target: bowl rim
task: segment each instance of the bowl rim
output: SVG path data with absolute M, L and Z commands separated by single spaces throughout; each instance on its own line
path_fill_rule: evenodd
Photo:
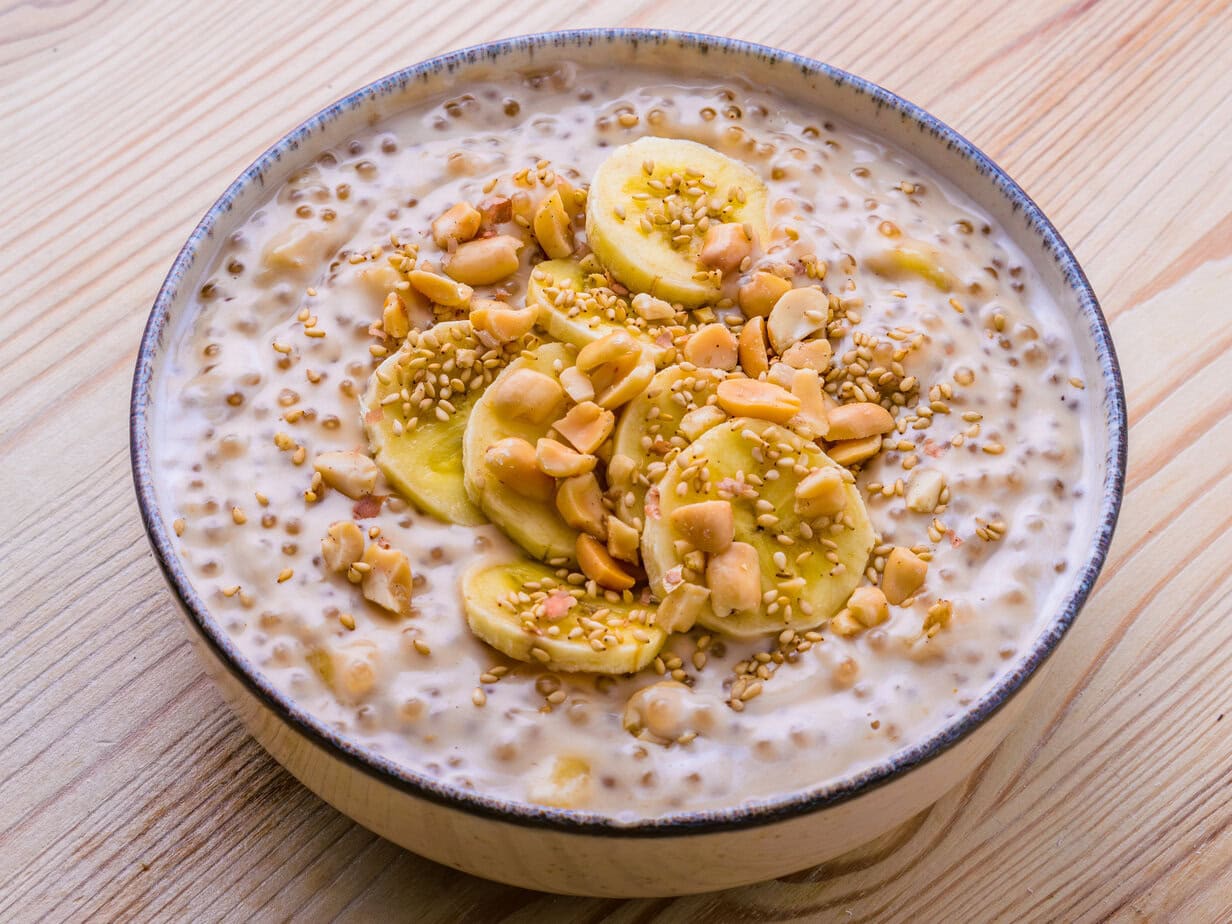
M 857 797 L 898 779 L 953 747 L 1001 709 L 1051 655 L 1083 606 L 1104 563 L 1121 505 L 1127 457 L 1127 417 L 1122 379 L 1108 327 L 1088 279 L 1064 239 L 1027 193 L 983 152 L 955 130 L 920 107 L 870 81 L 811 58 L 761 44 L 700 33 L 658 29 L 602 28 L 527 34 L 478 44 L 430 58 L 382 77 L 350 93 L 305 120 L 264 151 L 209 208 L 178 253 L 156 296 L 141 340 L 133 380 L 130 409 L 130 456 L 139 511 L 155 558 L 190 625 L 232 675 L 283 722 L 337 759 L 385 784 L 443 806 L 509 823 L 571 833 L 629 837 L 662 837 L 753 828 L 809 814 Z M 401 765 L 344 737 L 279 691 L 240 652 L 195 591 L 175 552 L 174 539 L 159 511 L 151 463 L 148 423 L 155 358 L 181 278 L 241 192 L 254 181 L 264 184 L 265 173 L 325 125 L 351 108 L 433 74 L 546 46 L 585 48 L 600 43 L 673 43 L 704 54 L 712 50 L 772 60 L 868 96 L 929 132 L 986 176 L 1040 237 L 1078 300 L 1079 317 L 1087 322 L 1105 389 L 1104 413 L 1108 442 L 1105 477 L 1094 541 L 1082 568 L 1072 572 L 1073 589 L 1036 639 L 1029 654 L 958 716 L 929 735 L 863 769 L 820 785 L 739 806 L 680 812 L 627 822 L 610 815 L 526 804 L 451 785 Z

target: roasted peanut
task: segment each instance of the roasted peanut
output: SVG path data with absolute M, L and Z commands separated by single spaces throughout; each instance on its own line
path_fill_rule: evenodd
M 580 453 L 594 453 L 611 434 L 615 421 L 615 414 L 590 401 L 586 401 L 576 405 L 561 419 L 554 424 L 554 429 L 567 439 Z
M 907 507 L 914 512 L 930 514 L 936 510 L 940 502 L 941 495 L 946 485 L 944 475 L 935 469 L 915 468 L 908 480 L 905 493 Z
M 876 435 L 887 433 L 894 429 L 894 419 L 888 410 L 878 404 L 870 402 L 855 402 L 837 406 L 830 411 L 828 416 L 829 424 L 828 439 L 834 441 L 859 440 Z
M 557 190 L 548 195 L 539 205 L 535 211 L 532 222 L 534 234 L 545 254 L 552 259 L 564 259 L 572 254 L 574 247 L 574 238 L 570 217 L 563 204 L 561 193 Z
M 513 420 L 518 420 L 537 425 L 545 424 L 560 414 L 565 404 L 565 396 L 561 385 L 552 377 L 532 369 L 519 368 L 502 375 L 494 385 L 490 400 L 495 411 Z
M 465 202 L 459 202 L 437 217 L 432 223 L 433 239 L 437 246 L 443 250 L 447 249 L 451 240 L 460 243 L 472 240 L 479 231 L 483 217 L 482 213 Z
M 731 371 L 735 369 L 738 357 L 736 339 L 724 323 L 711 323 L 701 327 L 687 339 L 683 349 L 684 359 L 696 366 Z
M 753 274 L 752 278 L 738 289 L 738 305 L 747 318 L 768 316 L 779 299 L 792 288 L 792 282 L 772 273 L 760 271 Z
M 608 462 L 607 467 L 607 477 L 609 485 L 614 488 L 628 488 L 633 482 L 633 478 L 637 470 L 637 463 L 629 456 L 621 454 L 614 454 Z
M 851 636 L 885 622 L 889 617 L 887 601 L 880 588 L 865 584 L 853 591 L 846 604 L 830 621 L 830 626 L 833 631 L 842 636 Z
M 318 454 L 313 461 L 313 468 L 320 473 L 325 483 L 350 498 L 358 500 L 364 496 L 372 494 L 375 488 L 379 470 L 375 463 L 368 455 L 352 450 L 347 451 L 330 451 Z
M 469 304 L 473 294 L 471 287 L 448 277 L 424 270 L 417 270 L 410 271 L 408 278 L 411 286 L 433 302 L 448 307 L 461 307 Z
M 821 376 L 814 369 L 796 369 L 792 379 L 791 392 L 801 403 L 800 410 L 791 423 L 799 432 L 806 432 L 809 437 L 815 440 L 823 438 L 827 435 L 829 427 L 829 413 L 833 403 L 825 393 Z
M 703 611 L 711 594 L 710 589 L 686 582 L 678 585 L 671 590 L 660 603 L 655 615 L 655 625 L 670 633 L 683 633 L 693 628 L 697 618 Z
M 607 547 L 609 552 L 613 557 L 635 565 L 639 562 L 639 552 L 640 536 L 637 530 L 610 513 L 606 518 L 607 536 Z
M 757 316 L 749 318 L 741 332 L 738 343 L 738 353 L 739 365 L 748 377 L 756 379 L 769 370 L 769 366 L 766 346 L 765 325 L 764 317 Z
M 771 345 L 778 354 L 782 355 L 794 344 L 809 337 L 825 328 L 829 315 L 829 298 L 819 286 L 792 289 L 777 300 L 766 321 L 767 333 Z
M 842 512 L 847 502 L 846 482 L 839 470 L 828 466 L 812 471 L 799 482 L 794 493 L 794 508 L 796 513 L 803 518 L 808 519 L 824 516 L 832 517 Z
M 461 245 L 445 260 L 443 267 L 445 273 L 454 280 L 469 286 L 492 285 L 512 275 L 519 267 L 518 253 L 523 244 L 519 238 L 508 235 L 501 235 L 471 241 Z
M 643 391 L 653 377 L 655 369 L 653 361 L 641 344 L 625 331 L 616 331 L 588 344 L 580 350 L 575 361 L 576 367 L 590 378 L 596 394 L 595 402 L 604 408 L 615 408 L 627 403 Z
M 365 542 L 363 532 L 354 521 L 339 521 L 330 525 L 325 536 L 321 542 L 321 550 L 322 560 L 327 569 L 336 573 L 346 572 L 355 562 L 360 560 L 363 554 Z
M 670 520 L 675 531 L 695 548 L 707 553 L 720 553 L 729 548 L 734 539 L 734 516 L 731 502 L 724 500 L 714 500 L 688 504 L 677 508 L 670 513 Z
M 698 260 L 703 266 L 719 270 L 724 275 L 728 275 L 739 270 L 743 261 L 752 254 L 754 243 L 744 224 L 731 222 L 710 225 L 705 234 Z
M 472 299 L 469 320 L 474 328 L 481 336 L 485 334 L 496 344 L 503 344 L 521 338 L 530 331 L 536 320 L 537 311 L 532 308 L 514 308 L 502 302 L 486 299 Z
M 881 586 L 884 595 L 890 604 L 898 605 L 916 593 L 924 585 L 929 565 L 913 553 L 909 548 L 895 547 L 886 560 Z
M 556 478 L 566 478 L 591 472 L 595 467 L 597 461 L 594 455 L 579 453 L 554 439 L 540 438 L 536 445 L 536 456 L 539 469 L 546 474 Z
M 555 480 L 538 469 L 535 450 L 527 440 L 516 437 L 508 437 L 493 444 L 485 450 L 484 458 L 488 467 L 499 481 L 517 494 L 539 502 L 551 502 L 555 488 Z
M 843 466 L 852 466 L 872 458 L 881 450 L 882 440 L 880 436 L 876 435 L 860 439 L 847 440 L 834 443 L 828 448 L 827 453 L 832 460 Z
M 593 385 L 588 377 L 574 366 L 561 370 L 560 377 L 560 383 L 571 400 L 577 403 L 593 401 L 595 394 Z
M 716 391 L 719 406 L 733 416 L 747 416 L 779 423 L 786 423 L 800 411 L 801 401 L 784 388 L 769 382 L 750 379 L 735 378 L 725 380 L 718 385 Z
M 703 405 L 688 412 L 681 418 L 678 431 L 691 441 L 695 440 L 708 430 L 728 419 L 726 413 L 720 408 L 714 405 Z
M 625 571 L 607 551 L 605 547 L 595 538 L 585 533 L 579 533 L 576 543 L 576 555 L 583 574 L 601 586 L 613 590 L 621 591 L 633 587 L 635 583 L 634 577 Z
M 607 514 L 602 502 L 602 491 L 594 474 L 587 473 L 563 479 L 556 492 L 556 507 L 563 520 L 571 527 L 589 534 L 600 540 L 607 540 L 606 524 Z
M 761 574 L 759 557 L 756 549 L 751 545 L 741 542 L 733 542 L 724 552 L 711 556 L 705 568 L 707 584 L 711 592 L 710 601 L 715 614 L 720 618 L 725 618 L 735 612 L 753 610 L 759 607 L 761 602 Z
M 412 597 L 413 576 L 408 558 L 402 552 L 373 543 L 367 547 L 361 560 L 369 566 L 362 579 L 362 592 L 365 598 L 387 610 L 400 615 L 406 615 L 409 610 Z
M 639 293 L 631 300 L 631 307 L 636 314 L 645 320 L 653 322 L 673 319 L 675 315 L 675 310 L 671 304 L 664 300 L 655 297 L 647 293 Z
M 829 341 L 823 338 L 799 341 L 793 344 L 783 353 L 782 358 L 784 362 L 796 369 L 811 369 L 824 376 L 827 371 L 834 351 Z
M 408 335 L 410 328 L 410 320 L 406 305 L 397 292 L 389 292 L 384 303 L 382 313 L 382 329 L 387 336 L 397 340 L 403 339 Z

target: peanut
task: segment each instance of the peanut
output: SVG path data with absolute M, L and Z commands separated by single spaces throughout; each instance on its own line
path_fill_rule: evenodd
M 481 229 L 489 228 L 511 221 L 512 217 L 512 207 L 510 199 L 504 196 L 493 196 L 481 201 L 478 210 L 482 216 Z
M 611 434 L 615 421 L 615 414 L 590 401 L 586 401 L 578 404 L 554 424 L 554 429 L 567 439 L 580 453 L 594 453 Z
M 384 302 L 382 314 L 382 329 L 387 336 L 397 340 L 403 339 L 408 335 L 410 328 L 410 319 L 405 303 L 397 292 L 389 292 Z
M 684 359 L 696 366 L 731 371 L 736 368 L 738 356 L 736 339 L 724 323 L 711 323 L 701 327 L 687 339 L 683 349 Z
M 725 380 L 718 385 L 716 392 L 719 406 L 733 416 L 747 416 L 779 423 L 786 423 L 800 411 L 801 401 L 784 388 L 771 383 L 752 379 L 735 378 Z
M 793 368 L 800 369 L 811 369 L 823 375 L 827 372 L 834 351 L 829 341 L 823 338 L 799 341 L 791 345 L 782 355 L 783 361 Z
M 471 286 L 492 285 L 512 275 L 519 267 L 518 253 L 524 244 L 519 238 L 508 235 L 501 235 L 471 241 L 461 245 L 444 262 L 443 269 L 448 276 L 461 283 Z
M 594 388 L 589 378 L 575 367 L 571 366 L 563 370 L 560 374 L 560 383 L 571 400 L 577 403 L 593 401 L 595 395 Z
M 935 469 L 915 468 L 908 480 L 905 494 L 907 507 L 914 512 L 927 514 L 935 512 L 940 502 L 941 495 L 946 485 L 944 475 Z
M 556 507 L 562 518 L 571 527 L 589 534 L 600 540 L 606 541 L 607 536 L 606 525 L 607 514 L 602 501 L 602 491 L 594 474 L 587 473 L 564 479 L 559 485 L 556 495 Z
M 724 500 L 712 500 L 684 505 L 670 512 L 670 520 L 675 531 L 695 548 L 710 554 L 721 553 L 731 546 L 734 539 L 734 516 L 731 502 Z
M 582 572 L 589 578 L 601 586 L 613 590 L 622 591 L 633 587 L 635 583 L 634 577 L 625 571 L 612 557 L 598 540 L 585 533 L 579 533 L 576 543 L 576 555 Z
M 688 582 L 677 585 L 671 590 L 660 603 L 655 616 L 655 625 L 670 633 L 683 633 L 692 629 L 711 595 L 711 590 Z
M 360 702 L 374 689 L 379 676 L 381 660 L 379 648 L 374 642 L 364 639 L 356 639 L 339 645 L 332 645 L 309 652 L 306 659 L 325 683 L 331 687 L 342 701 L 353 704 Z
M 536 456 L 539 469 L 546 474 L 556 478 L 566 478 L 587 473 L 593 471 L 597 461 L 594 455 L 579 453 L 551 438 L 540 438 L 536 445 Z
M 433 238 L 437 246 L 443 250 L 448 249 L 450 239 L 459 243 L 470 241 L 479 231 L 483 218 L 482 213 L 465 202 L 459 202 L 437 217 L 432 223 Z
M 698 705 L 690 700 L 696 700 L 691 687 L 676 681 L 661 681 L 639 689 L 627 701 L 622 719 L 622 726 L 633 735 L 660 745 L 669 745 L 691 730 L 695 734 L 698 729 L 691 727 L 699 717 Z
M 364 535 L 359 526 L 353 521 L 339 521 L 330 525 L 325 536 L 321 542 L 322 561 L 329 570 L 336 573 L 346 572 L 355 562 L 360 560 L 364 551 Z
M 738 343 L 738 351 L 739 365 L 749 378 L 758 378 L 769 369 L 766 345 L 765 324 L 764 318 L 757 316 L 748 319 L 741 332 Z
M 654 297 L 647 293 L 639 293 L 631 300 L 631 306 L 635 313 L 645 320 L 653 322 L 673 319 L 675 315 L 675 310 L 671 304 L 664 300 Z
M 471 324 L 480 335 L 485 334 L 495 343 L 500 344 L 516 340 L 529 332 L 535 323 L 537 312 L 532 308 L 517 309 L 498 301 L 486 299 L 473 299 L 469 317 Z
M 724 552 L 711 556 L 705 568 L 707 584 L 711 592 L 711 605 L 718 618 L 725 618 L 733 613 L 758 609 L 761 604 L 761 574 L 759 557 L 756 549 L 751 545 L 741 542 L 733 542 Z
M 738 305 L 747 318 L 768 316 L 779 299 L 792 288 L 792 282 L 772 273 L 760 271 L 753 274 L 752 278 L 738 289 Z
M 880 436 L 875 435 L 861 439 L 846 440 L 834 443 L 828 448 L 827 453 L 831 459 L 841 465 L 850 467 L 873 457 L 881 450 L 882 441 Z
M 887 600 L 880 588 L 865 584 L 853 591 L 844 608 L 830 620 L 831 629 L 840 635 L 851 636 L 885 622 L 889 617 Z
M 705 234 L 698 261 L 705 267 L 717 269 L 724 275 L 728 275 L 739 270 L 744 259 L 751 256 L 754 243 L 742 223 L 732 223 L 711 224 Z
M 704 405 L 688 412 L 681 418 L 679 425 L 679 431 L 692 442 L 708 430 L 728 419 L 723 410 L 715 405 Z
M 828 439 L 834 441 L 861 440 L 871 436 L 884 434 L 894 429 L 894 420 L 890 412 L 880 405 L 870 402 L 856 402 L 837 406 L 830 411 L 828 416 L 829 422 Z
M 570 216 L 565 209 L 560 191 L 556 190 L 549 194 L 539 205 L 534 214 L 532 225 L 535 236 L 546 255 L 552 259 L 564 259 L 572 254 L 574 247 L 574 239 Z
M 565 396 L 562 387 L 553 377 L 529 368 L 518 368 L 501 375 L 494 385 L 490 400 L 494 409 L 500 414 L 510 419 L 523 421 L 536 425 L 545 424 L 560 414 L 565 404 Z
M 847 502 L 846 482 L 838 469 L 826 466 L 812 471 L 799 482 L 794 493 L 795 500 L 794 505 L 795 512 L 803 518 L 808 519 L 824 516 L 832 517 L 842 512 Z
M 609 514 L 606 519 L 607 533 L 607 547 L 609 552 L 613 557 L 635 565 L 639 562 L 639 552 L 640 536 L 637 530 L 616 517 Z
M 614 488 L 627 488 L 632 485 L 634 476 L 637 470 L 637 465 L 634 459 L 626 455 L 616 453 L 607 463 L 607 476 L 609 485 Z
M 433 302 L 448 307 L 461 307 L 469 304 L 473 294 L 471 287 L 448 277 L 424 270 L 417 270 L 410 271 L 408 278 L 411 286 Z
M 595 402 L 605 408 L 619 407 L 640 394 L 654 375 L 654 363 L 641 344 L 624 330 L 610 333 L 584 346 L 579 352 L 575 361 L 576 367 L 590 378 L 596 394 Z
M 833 402 L 824 391 L 821 377 L 818 372 L 812 369 L 796 369 L 792 378 L 791 393 L 801 401 L 800 411 L 792 421 L 793 426 L 799 431 L 804 432 L 812 439 L 821 439 L 827 435 L 829 428 L 829 413 Z
M 535 450 L 526 440 L 516 437 L 508 437 L 493 444 L 486 449 L 484 456 L 486 464 L 498 481 L 517 494 L 539 502 L 547 502 L 552 499 L 555 488 L 555 480 L 538 469 Z
M 407 615 L 412 597 L 412 571 L 407 555 L 391 548 L 384 548 L 374 542 L 365 550 L 362 561 L 370 566 L 363 576 L 362 591 L 364 597 L 381 607 L 399 615 Z
M 370 456 L 350 449 L 349 451 L 330 451 L 318 454 L 313 461 L 313 468 L 320 473 L 325 483 L 348 497 L 357 500 L 374 492 L 379 470 Z
M 895 547 L 887 558 L 881 584 L 882 591 L 889 604 L 898 605 L 916 593 L 924 585 L 929 565 L 913 553 L 909 548 Z
M 777 300 L 767 319 L 766 326 L 770 343 L 776 352 L 782 355 L 794 344 L 824 329 L 829 318 L 829 298 L 820 287 L 815 286 L 790 290 Z

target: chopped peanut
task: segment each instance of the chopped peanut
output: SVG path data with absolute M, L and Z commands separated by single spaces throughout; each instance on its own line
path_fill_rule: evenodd
M 636 314 L 647 321 L 659 321 L 672 319 L 675 315 L 675 310 L 671 304 L 664 300 L 654 297 L 647 293 L 639 293 L 631 300 L 631 306 Z
M 515 273 L 519 266 L 518 252 L 524 245 L 519 238 L 508 235 L 500 235 L 471 241 L 461 245 L 444 262 L 443 271 L 452 279 L 470 286 L 492 285 Z
M 610 486 L 616 488 L 627 488 L 632 484 L 634 476 L 637 470 L 637 464 L 631 457 L 621 454 L 614 454 L 608 462 L 607 469 L 607 478 Z
M 495 344 L 501 344 L 516 340 L 529 332 L 536 321 L 536 310 L 529 308 L 518 309 L 501 302 L 487 299 L 473 299 L 469 319 L 475 330 L 481 334 L 486 334 Z
M 313 650 L 308 653 L 306 660 L 326 684 L 345 702 L 352 704 L 360 702 L 375 688 L 380 672 L 381 658 L 378 646 L 372 641 L 365 639 L 354 639 L 343 643 Z
M 846 440 L 834 443 L 828 448 L 827 453 L 832 460 L 844 466 L 852 466 L 869 459 L 876 455 L 881 450 L 882 444 L 881 436 L 874 435 L 861 439 Z
M 757 378 L 767 371 L 769 367 L 766 345 L 765 326 L 764 318 L 756 316 L 749 319 L 744 326 L 739 337 L 738 348 L 739 365 L 749 378 Z
M 556 478 L 566 478 L 592 472 L 597 462 L 595 455 L 578 453 L 557 440 L 542 437 L 536 443 L 536 456 L 539 469 L 546 474 Z
M 807 435 L 814 440 L 826 437 L 829 429 L 829 415 L 833 402 L 824 391 L 822 378 L 818 372 L 812 369 L 796 369 L 792 379 L 791 392 L 801 403 L 800 411 L 792 421 L 793 427 L 799 431 L 807 431 Z
M 799 482 L 794 493 L 795 499 L 795 512 L 807 520 L 823 516 L 833 517 L 842 512 L 847 504 L 846 482 L 840 470 L 827 466 L 812 471 Z
M 726 413 L 720 408 L 714 405 L 704 405 L 688 412 L 682 417 L 679 426 L 679 431 L 688 439 L 692 441 L 697 439 L 705 432 L 728 419 Z
M 482 220 L 480 229 L 490 229 L 497 225 L 509 222 L 512 218 L 512 205 L 510 199 L 504 196 L 492 196 L 482 201 L 478 207 Z
M 820 287 L 813 286 L 791 290 L 778 299 L 770 313 L 766 322 L 768 339 L 776 352 L 782 355 L 794 344 L 809 337 L 825 328 L 829 315 L 829 298 Z
M 552 259 L 564 259 L 572 254 L 574 247 L 574 240 L 570 216 L 565 210 L 560 191 L 556 189 L 540 203 L 534 214 L 532 225 L 535 236 L 546 255 Z
M 891 552 L 886 561 L 881 587 L 888 602 L 894 605 L 898 605 L 915 594 L 924 585 L 929 565 L 913 553 L 909 548 L 895 547 Z
M 617 559 L 636 565 L 639 561 L 639 553 L 640 537 L 637 530 L 613 515 L 609 514 L 606 519 L 607 535 L 607 547 L 610 554 Z
M 417 268 L 408 274 L 408 279 L 412 287 L 435 303 L 449 307 L 461 307 L 469 304 L 473 294 L 471 287 L 448 277 Z
M 684 359 L 700 367 L 731 371 L 736 368 L 738 356 L 736 339 L 724 323 L 711 323 L 700 328 L 688 338 L 683 349 Z
M 894 429 L 894 419 L 890 412 L 880 405 L 870 402 L 856 402 L 837 406 L 829 412 L 829 430 L 826 437 L 833 441 L 859 440 L 876 435 L 887 433 Z
M 364 597 L 394 614 L 405 615 L 409 612 L 412 595 L 412 570 L 407 556 L 402 552 L 373 543 L 365 551 L 362 560 L 370 569 L 363 575 L 362 590 Z
M 801 405 L 800 400 L 784 388 L 769 382 L 750 379 L 734 378 L 719 383 L 716 392 L 719 406 L 733 416 L 747 416 L 782 424 L 787 422 L 799 412 Z
M 541 426 L 559 415 L 565 404 L 565 396 L 561 385 L 549 375 L 527 368 L 518 368 L 503 374 L 493 386 L 490 401 L 497 412 L 510 418 Z
M 915 468 L 908 480 L 905 494 L 907 507 L 914 512 L 930 514 L 936 511 L 943 491 L 946 485 L 944 475 L 935 469 L 923 468 Z
M 615 416 L 612 411 L 607 410 L 592 402 L 587 401 L 576 405 L 561 419 L 554 424 L 554 428 L 572 444 L 580 453 L 594 453 L 611 434 L 615 421 Z
M 759 556 L 756 549 L 751 545 L 741 542 L 733 542 L 724 552 L 710 557 L 705 570 L 707 584 L 711 592 L 711 605 L 718 618 L 725 618 L 733 613 L 758 609 L 761 603 L 761 573 Z
M 541 502 L 547 502 L 552 499 L 555 488 L 555 480 L 538 469 L 535 450 L 527 440 L 516 437 L 507 437 L 488 447 L 484 454 L 485 462 L 499 481 L 519 495 Z
M 316 456 L 313 462 L 314 469 L 319 472 L 327 485 L 356 500 L 374 492 L 379 471 L 375 463 L 368 455 L 353 450 L 324 452 Z
M 589 377 L 596 393 L 595 402 L 604 408 L 615 408 L 627 403 L 643 391 L 653 377 L 655 369 L 653 360 L 641 344 L 625 331 L 621 330 L 606 335 L 588 344 L 579 351 L 575 362 L 578 369 Z
M 744 224 L 730 222 L 710 225 L 705 234 L 698 261 L 705 267 L 717 269 L 724 275 L 728 275 L 739 270 L 743 261 L 752 254 L 754 242 L 750 237 Z
M 448 248 L 450 239 L 459 243 L 470 241 L 478 233 L 484 216 L 467 202 L 459 202 L 437 217 L 432 223 L 433 238 L 437 246 L 443 250 Z
M 715 500 L 684 505 L 672 511 L 670 521 L 675 531 L 695 548 L 707 553 L 720 553 L 729 548 L 734 539 L 734 516 L 731 502 L 724 500 Z
M 792 282 L 772 273 L 760 271 L 753 274 L 752 279 L 741 286 L 738 292 L 738 304 L 747 318 L 768 316 L 779 299 L 792 288 Z
M 384 302 L 382 314 L 382 329 L 387 336 L 397 340 L 403 339 L 408 335 L 410 328 L 410 320 L 406 305 L 397 292 L 389 292 Z
M 597 539 L 585 533 L 579 533 L 576 543 L 576 553 L 580 568 L 586 576 L 601 586 L 613 590 L 622 591 L 633 587 L 636 579 L 624 570 L 620 566 Z
M 667 632 L 679 633 L 686 632 L 692 629 L 711 595 L 711 590 L 688 582 L 676 586 L 662 599 L 655 616 L 655 625 Z
M 363 554 L 365 542 L 363 532 L 359 526 L 352 521 L 339 521 L 330 525 L 327 531 L 327 536 L 322 539 L 321 544 L 322 561 L 329 570 L 336 573 L 346 572 L 355 562 L 360 560 Z
M 883 623 L 889 619 L 887 600 L 880 588 L 865 584 L 853 591 L 844 608 L 832 618 L 830 623 L 832 630 L 841 635 L 850 636 Z
M 561 384 L 569 398 L 576 403 L 580 403 L 593 401 L 595 394 L 594 388 L 589 378 L 575 367 L 571 366 L 561 371 L 559 378 Z
M 782 358 L 784 362 L 796 369 L 811 369 L 822 375 L 826 373 L 833 354 L 833 349 L 829 341 L 825 337 L 799 341 L 793 344 L 783 353 Z
M 594 474 L 587 473 L 563 479 L 556 492 L 556 507 L 564 521 L 573 528 L 589 534 L 600 540 L 607 540 L 606 524 L 607 514 L 602 501 L 602 491 Z

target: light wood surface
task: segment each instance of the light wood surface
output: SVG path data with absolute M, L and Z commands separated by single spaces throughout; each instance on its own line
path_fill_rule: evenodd
M 1232 912 L 1232 295 L 1232 6 L 1222 1 L 829 3 L 711 0 L 705 3 L 341 3 L 312 0 L 193 2 L 0 2 L 0 634 L 0 920 L 125 919 L 536 921 L 640 922 L 811 919 L 849 921 L 1120 920 L 1230 921 Z M 301 788 L 243 732 L 199 670 L 145 542 L 129 482 L 126 415 L 133 358 L 149 305 L 177 248 L 216 195 L 252 158 L 304 116 L 374 77 L 447 49 L 529 30 L 615 24 L 695 29 L 737 36 L 812 55 L 861 74 L 925 106 L 991 153 L 1039 201 L 1077 252 L 1104 303 L 1124 368 L 1132 425 L 1128 497 L 1103 581 L 1058 655 L 1027 721 L 973 778 L 885 842 L 805 874 L 726 893 L 677 900 L 620 902 L 544 896 L 483 882 L 418 859 L 356 826 Z

